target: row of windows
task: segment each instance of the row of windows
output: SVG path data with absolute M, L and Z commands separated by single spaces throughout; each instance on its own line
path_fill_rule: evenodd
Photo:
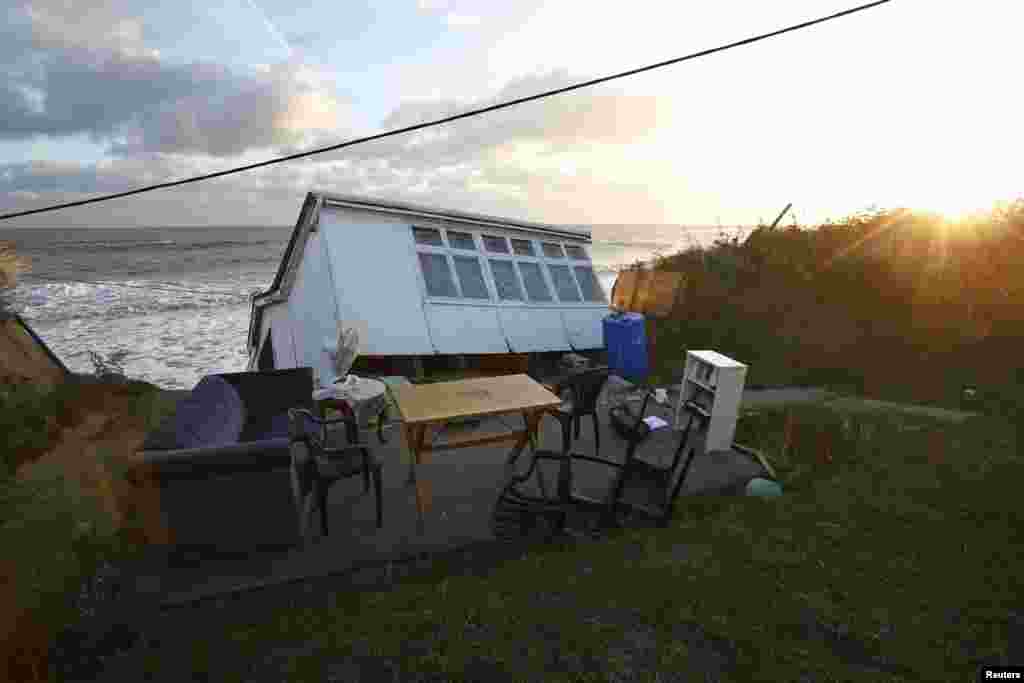
M 457 252 L 477 251 L 473 234 L 447 230 L 447 249 L 440 230 L 413 228 L 417 243 L 425 247 L 418 250 L 418 257 L 428 296 L 485 300 L 491 299 L 484 273 L 484 260 L 494 282 L 495 294 L 499 301 L 542 303 L 558 302 L 573 303 L 585 302 L 606 303 L 606 298 L 589 263 L 576 265 L 510 258 L 484 258 Z M 538 257 L 530 240 L 511 239 L 511 251 L 504 237 L 481 235 L 486 252 L 497 254 L 513 254 L 523 257 Z M 563 245 L 556 243 L 542 243 L 542 252 L 546 258 L 565 259 L 565 251 L 573 259 L 586 260 L 586 254 L 579 245 Z
M 472 233 L 450 230 L 444 231 L 447 243 L 443 239 L 441 229 L 413 227 L 415 241 L 422 245 L 470 251 L 478 251 L 476 242 Z M 485 250 L 490 253 L 505 254 L 513 253 L 519 256 L 537 257 L 533 242 L 528 239 L 509 238 L 484 234 L 481 238 Z M 550 242 L 541 242 L 541 249 L 544 257 L 560 259 L 569 258 L 576 260 L 588 260 L 587 254 L 583 246 Z

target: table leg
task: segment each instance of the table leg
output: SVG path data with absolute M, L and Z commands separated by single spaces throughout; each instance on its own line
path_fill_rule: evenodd
M 543 412 L 524 412 L 523 417 L 526 424 L 527 436 L 529 441 L 529 445 L 532 452 L 536 452 L 539 435 L 539 426 L 543 416 Z M 548 498 L 546 479 L 544 474 L 542 465 L 538 462 L 537 471 L 538 484 L 542 497 Z
M 523 416 L 526 423 L 526 429 L 521 437 L 519 437 L 507 457 L 505 465 L 505 473 L 506 481 L 510 481 L 515 475 L 515 463 L 527 445 L 532 443 L 532 437 L 536 432 L 536 426 L 539 418 L 532 412 L 524 412 Z
M 417 432 L 418 426 L 405 426 L 405 433 L 407 446 L 409 450 L 409 473 L 406 484 L 411 486 L 415 481 L 416 447 L 418 440 Z
M 407 426 L 406 433 L 409 446 L 411 459 L 409 483 L 415 487 L 417 514 L 417 527 L 420 534 L 425 531 L 424 514 L 431 504 L 431 494 L 429 482 L 418 479 L 416 470 L 422 462 L 423 446 L 427 429 L 426 425 Z

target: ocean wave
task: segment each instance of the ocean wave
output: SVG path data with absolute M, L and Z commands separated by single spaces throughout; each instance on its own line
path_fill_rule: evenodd
M 220 240 L 222 241 L 198 242 L 187 243 L 181 245 L 180 249 L 197 249 L 220 248 L 247 247 L 254 247 L 270 245 L 278 245 L 283 247 L 285 242 L 281 240 L 266 240 L 242 241 Z
M 171 250 L 175 251 L 232 248 L 259 247 L 284 244 L 283 240 L 226 240 L 181 242 L 174 240 L 162 239 L 164 240 L 129 240 L 73 241 L 55 242 L 42 246 L 27 245 L 21 249 L 26 252 L 50 252 L 75 251 L 79 252 L 108 251 Z

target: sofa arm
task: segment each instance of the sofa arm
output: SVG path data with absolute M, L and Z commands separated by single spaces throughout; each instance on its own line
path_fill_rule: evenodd
M 207 479 L 211 477 L 251 472 L 264 472 L 287 469 L 290 465 L 289 438 L 279 438 L 262 441 L 248 442 L 212 448 L 200 448 L 157 451 L 142 451 L 137 453 L 139 460 L 132 468 L 130 476 L 137 480 L 148 476 L 161 481 Z

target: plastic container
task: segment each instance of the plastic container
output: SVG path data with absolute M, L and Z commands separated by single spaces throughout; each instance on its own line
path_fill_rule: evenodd
M 644 315 L 636 313 L 614 313 L 603 318 L 603 331 L 604 345 L 607 352 L 609 369 L 624 378 L 636 382 L 646 381 L 649 370 Z
M 757 477 L 750 480 L 747 484 L 745 490 L 746 495 L 764 498 L 774 498 L 782 495 L 782 487 L 778 482 L 768 479 Z

